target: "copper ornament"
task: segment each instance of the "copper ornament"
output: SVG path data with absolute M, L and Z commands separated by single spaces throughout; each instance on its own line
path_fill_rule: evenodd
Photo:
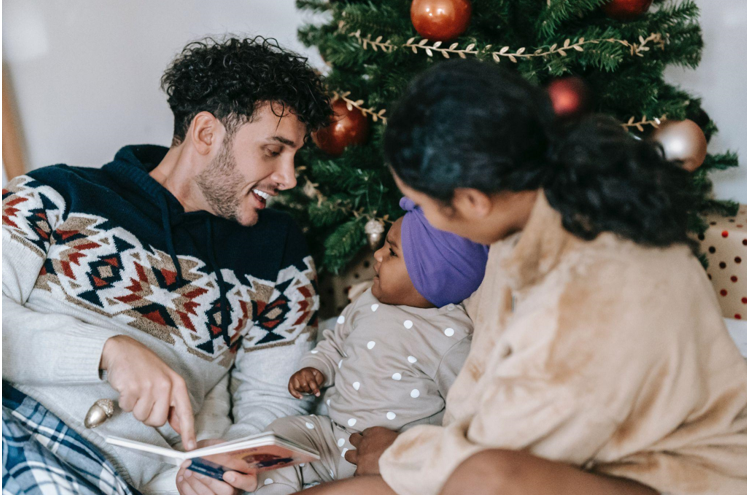
M 347 104 L 344 100 L 339 99 L 332 103 L 333 114 L 330 124 L 314 133 L 312 137 L 317 146 L 329 155 L 336 156 L 340 156 L 348 146 L 363 144 L 367 141 L 369 133 L 369 123 L 367 117 L 357 108 L 348 109 Z
M 448 41 L 456 38 L 465 32 L 470 22 L 472 11 L 471 1 L 467 0 L 413 0 L 410 12 L 412 23 L 417 32 L 424 38 L 434 41 Z
M 549 95 L 556 115 L 561 119 L 576 119 L 590 112 L 592 107 L 592 102 L 591 91 L 586 83 L 580 77 L 573 76 L 556 79 L 552 81 L 547 87 L 547 91 Z
M 703 163 L 707 154 L 707 141 L 704 133 L 700 127 L 691 120 L 678 121 L 674 120 L 669 120 L 662 123 L 652 136 L 653 140 L 661 144 L 666 159 L 672 161 L 680 161 L 683 168 L 691 172 L 700 167 Z
M 602 6 L 602 9 L 609 18 L 620 21 L 631 21 L 636 19 L 646 13 L 652 4 L 652 0 L 611 0 L 610 2 Z

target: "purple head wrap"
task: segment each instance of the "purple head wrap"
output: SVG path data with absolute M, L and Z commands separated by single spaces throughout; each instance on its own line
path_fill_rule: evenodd
M 402 198 L 399 205 L 406 211 L 401 228 L 401 244 L 408 273 L 417 291 L 426 299 L 437 307 L 441 307 L 451 303 L 459 303 L 471 295 L 480 285 L 484 277 L 489 247 L 478 244 L 452 233 L 439 230 L 431 226 L 420 209 L 409 198 Z

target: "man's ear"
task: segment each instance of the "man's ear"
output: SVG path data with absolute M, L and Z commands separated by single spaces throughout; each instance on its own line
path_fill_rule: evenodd
M 188 134 L 195 150 L 202 155 L 210 155 L 214 150 L 219 148 L 223 140 L 225 133 L 225 129 L 222 123 L 214 116 L 210 112 L 204 111 L 197 114 L 193 119 L 189 129 Z
M 491 212 L 493 205 L 492 197 L 476 189 L 470 188 L 456 188 L 451 204 L 454 210 L 461 216 L 467 219 L 478 220 L 486 218 Z

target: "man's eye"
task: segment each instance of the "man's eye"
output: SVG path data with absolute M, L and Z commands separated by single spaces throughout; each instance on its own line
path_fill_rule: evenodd
M 396 257 L 396 255 L 394 251 L 390 248 L 389 251 L 390 256 L 395 257 Z

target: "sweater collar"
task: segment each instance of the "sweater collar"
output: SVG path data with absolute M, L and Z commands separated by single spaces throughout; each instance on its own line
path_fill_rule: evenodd
M 563 228 L 561 214 L 549 204 L 543 191 L 540 190 L 526 226 L 517 239 L 513 239 L 515 246 L 509 255 L 502 260 L 503 269 L 509 278 L 508 283 L 513 289 L 517 290 L 529 285 L 536 284 L 554 268 L 568 251 L 583 241 L 577 238 Z
M 106 172 L 130 185 L 130 189 L 137 193 L 145 199 L 160 207 L 164 199 L 170 211 L 176 222 L 185 214 L 183 206 L 173 194 L 150 175 L 151 171 L 156 168 L 166 155 L 168 148 L 161 146 L 160 145 L 131 145 L 121 148 L 116 154 L 113 161 L 103 167 Z

